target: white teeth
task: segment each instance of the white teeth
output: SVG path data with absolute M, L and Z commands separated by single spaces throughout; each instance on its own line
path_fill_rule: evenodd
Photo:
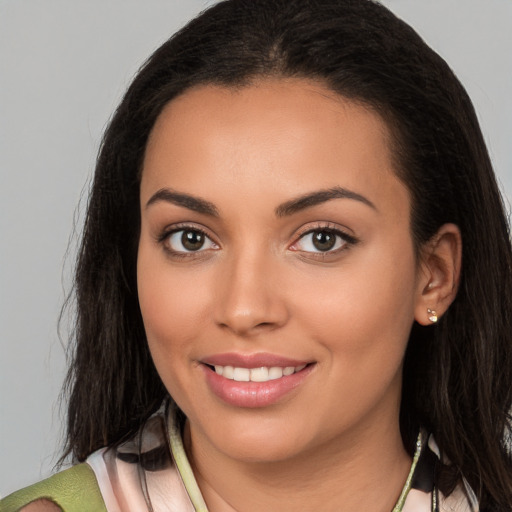
M 255 368 L 250 370 L 250 380 L 254 382 L 266 382 L 268 379 L 268 375 L 269 371 L 267 367 L 263 367 L 259 368 Z
M 223 369 L 222 376 L 228 379 L 234 380 L 234 368 L 231 366 L 225 366 Z
M 250 370 L 246 368 L 242 368 L 236 367 L 234 370 L 233 379 L 236 381 L 246 382 L 250 381 Z
M 283 368 L 279 367 L 271 367 L 269 370 L 269 377 L 268 375 L 269 380 L 273 380 L 281 378 L 283 375 Z
M 287 367 L 265 367 L 251 368 L 253 369 L 239 367 L 215 365 L 215 372 L 225 378 L 241 382 L 265 382 L 278 379 L 284 376 L 289 376 L 304 369 L 307 365 L 303 364 L 296 367 L 291 366 Z

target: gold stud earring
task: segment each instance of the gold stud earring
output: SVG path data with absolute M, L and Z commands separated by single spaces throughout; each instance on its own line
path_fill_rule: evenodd
M 438 317 L 436 311 L 429 308 L 427 309 L 428 317 L 429 321 L 433 323 L 437 323 L 438 319 Z

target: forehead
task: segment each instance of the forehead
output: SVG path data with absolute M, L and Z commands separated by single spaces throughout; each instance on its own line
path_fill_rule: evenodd
M 316 133 L 327 141 L 336 137 L 336 144 L 350 144 L 354 140 L 347 131 L 342 129 L 349 119 L 360 128 L 366 131 L 366 136 L 373 137 L 374 141 L 389 146 L 391 136 L 385 121 L 368 106 L 341 96 L 317 81 L 297 78 L 283 79 L 262 79 L 252 84 L 239 87 L 229 87 L 210 85 L 198 86 L 185 91 L 166 105 L 157 119 L 149 138 L 148 148 L 161 141 L 165 131 L 166 144 L 170 142 L 169 136 L 181 141 L 189 138 L 192 133 L 197 138 L 207 136 L 203 142 L 223 143 L 222 134 L 229 129 L 239 137 L 256 135 L 262 129 L 268 138 L 281 138 L 284 127 L 291 137 L 312 138 L 311 128 L 323 128 Z
M 141 196 L 147 195 L 159 187 L 170 186 L 206 197 L 228 188 L 248 197 L 256 190 L 279 202 L 284 199 L 282 192 L 299 195 L 313 189 L 341 186 L 372 195 L 372 202 L 393 198 L 399 188 L 404 188 L 395 175 L 388 127 L 381 117 L 369 108 L 340 96 L 318 82 L 299 79 L 261 80 L 239 89 L 208 85 L 191 89 L 167 104 L 156 122 L 147 145 L 142 175 Z

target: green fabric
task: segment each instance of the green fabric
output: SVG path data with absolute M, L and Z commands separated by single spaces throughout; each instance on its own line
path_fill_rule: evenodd
M 170 448 L 184 486 L 196 512 L 208 512 L 207 506 L 204 500 L 187 457 L 184 447 L 180 430 L 178 423 L 175 419 L 176 410 L 170 409 L 169 414 L 169 428 L 168 432 Z
M 407 496 L 411 488 L 413 478 L 416 468 L 421 452 L 423 444 L 423 436 L 420 430 L 416 443 L 416 448 L 411 467 L 407 479 L 397 503 L 391 512 L 402 512 Z
M 46 498 L 54 502 L 65 512 L 107 512 L 94 472 L 89 465 L 83 463 L 58 473 L 47 479 L 13 493 L 0 501 L 0 512 L 14 512 L 36 500 Z

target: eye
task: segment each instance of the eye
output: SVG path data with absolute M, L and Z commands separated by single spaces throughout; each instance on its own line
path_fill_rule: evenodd
M 292 249 L 305 252 L 324 253 L 335 252 L 342 249 L 346 246 L 356 243 L 356 240 L 352 237 L 338 230 L 330 228 L 319 228 L 307 232 L 301 236 L 297 242 L 292 247 Z
M 216 249 L 217 245 L 203 232 L 197 229 L 187 228 L 189 229 L 182 229 L 176 230 L 167 235 L 164 242 L 168 250 L 174 253 L 185 253 L 200 252 L 209 249 Z

